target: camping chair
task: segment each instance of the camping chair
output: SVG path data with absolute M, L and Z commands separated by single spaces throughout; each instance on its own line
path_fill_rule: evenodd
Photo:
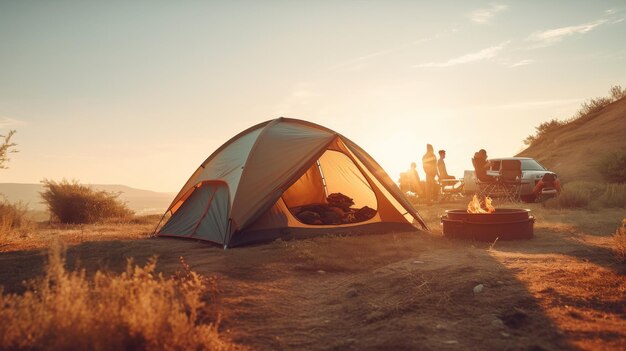
M 472 163 L 474 167 L 474 172 L 473 179 L 477 187 L 476 195 L 481 198 L 483 198 L 490 195 L 494 188 L 495 184 L 494 182 L 480 180 L 477 175 L 479 174 L 478 168 L 475 158 L 472 158 Z
M 454 199 L 457 197 L 463 197 L 462 192 L 464 187 L 464 183 L 463 179 L 449 178 L 451 179 L 445 179 L 439 180 L 440 186 L 440 196 L 441 194 L 440 201 L 446 201 Z
M 503 160 L 501 165 L 499 181 L 500 189 L 505 200 L 505 201 L 516 202 L 520 201 L 521 185 L 522 172 L 521 167 L 521 162 L 518 160 Z
M 477 195 L 479 198 L 483 198 L 487 196 L 492 197 L 497 194 L 500 187 L 500 183 L 496 180 L 492 181 L 482 181 L 477 178 L 476 179 L 476 184 L 478 188 Z

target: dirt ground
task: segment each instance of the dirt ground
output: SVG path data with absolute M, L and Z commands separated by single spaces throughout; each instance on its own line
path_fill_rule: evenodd
M 439 220 L 445 208 L 462 208 L 463 204 L 446 203 L 419 209 L 433 232 L 398 233 L 352 237 L 321 237 L 307 240 L 277 241 L 263 245 L 225 250 L 196 241 L 147 237 L 153 228 L 153 223 L 79 227 L 41 227 L 33 237 L 0 247 L 0 281 L 6 292 L 23 292 L 23 281 L 41 274 L 46 254 L 44 248 L 48 240 L 59 237 L 68 244 L 67 261 L 70 266 L 84 267 L 90 272 L 100 269 L 122 271 L 129 256 L 142 263 L 155 254 L 159 257 L 159 269 L 168 274 L 179 268 L 179 257 L 183 256 L 195 271 L 218 277 L 221 290 L 222 332 L 237 343 L 256 350 L 558 350 L 566 349 L 611 350 L 626 349 L 626 265 L 617 263 L 611 252 L 612 234 L 626 213 L 621 209 L 586 211 L 545 209 L 538 205 L 528 206 L 536 217 L 535 238 L 529 241 L 485 243 L 450 240 L 442 237 Z M 474 287 L 483 284 L 483 291 L 475 294 Z

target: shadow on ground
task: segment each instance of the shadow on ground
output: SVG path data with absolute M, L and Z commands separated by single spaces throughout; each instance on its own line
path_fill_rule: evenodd
M 558 350 L 574 348 L 544 312 L 525 284 L 516 277 L 516 269 L 510 269 L 483 247 L 466 242 L 454 242 L 435 235 L 417 232 L 357 237 L 327 237 L 295 241 L 277 241 L 266 245 L 226 250 L 198 242 L 172 239 L 156 239 L 90 242 L 70 247 L 67 251 L 68 267 L 85 267 L 89 274 L 100 268 L 118 272 L 125 270 L 127 257 L 141 264 L 154 255 L 159 256 L 158 269 L 168 274 L 179 269 L 179 257 L 183 256 L 193 269 L 204 274 L 217 276 L 222 290 L 223 331 L 237 342 L 261 350 L 383 350 L 447 349 L 454 350 L 480 349 L 517 350 Z M 23 288 L 20 281 L 40 276 L 45 259 L 44 251 L 0 253 L 0 279 L 8 292 L 21 292 Z M 484 289 L 476 294 L 473 289 L 481 283 Z

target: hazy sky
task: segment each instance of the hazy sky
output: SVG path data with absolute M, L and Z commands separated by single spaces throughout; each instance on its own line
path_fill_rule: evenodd
M 570 117 L 586 98 L 606 95 L 611 85 L 626 85 L 626 5 L 623 1 L 447 1 L 95 1 L 0 1 L 0 134 L 15 128 L 20 151 L 12 157 L 9 170 L 0 170 L 0 182 L 38 182 L 42 179 L 74 178 L 86 183 L 114 183 L 161 191 L 178 191 L 198 165 L 220 145 L 241 130 L 259 122 L 281 116 L 305 119 L 327 126 L 351 138 L 377 159 L 394 179 L 413 161 L 421 160 L 427 142 L 447 150 L 449 171 L 459 176 L 471 166 L 470 158 L 477 149 L 486 148 L 490 156 L 512 156 L 523 148 L 522 140 L 543 120 Z

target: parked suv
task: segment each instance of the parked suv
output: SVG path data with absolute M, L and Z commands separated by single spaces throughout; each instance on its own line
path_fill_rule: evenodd
M 507 161 L 518 160 L 521 162 L 522 175 L 521 182 L 521 189 L 520 193 L 522 201 L 529 202 L 533 201 L 532 193 L 535 186 L 543 176 L 544 174 L 549 173 L 556 174 L 548 170 L 534 159 L 525 157 L 511 157 L 507 158 L 497 158 L 489 159 L 490 167 L 488 174 L 495 175 L 499 174 L 503 162 L 506 163 Z M 475 172 L 466 170 L 464 173 L 465 191 L 466 194 L 470 194 L 475 192 L 479 189 L 476 184 Z

